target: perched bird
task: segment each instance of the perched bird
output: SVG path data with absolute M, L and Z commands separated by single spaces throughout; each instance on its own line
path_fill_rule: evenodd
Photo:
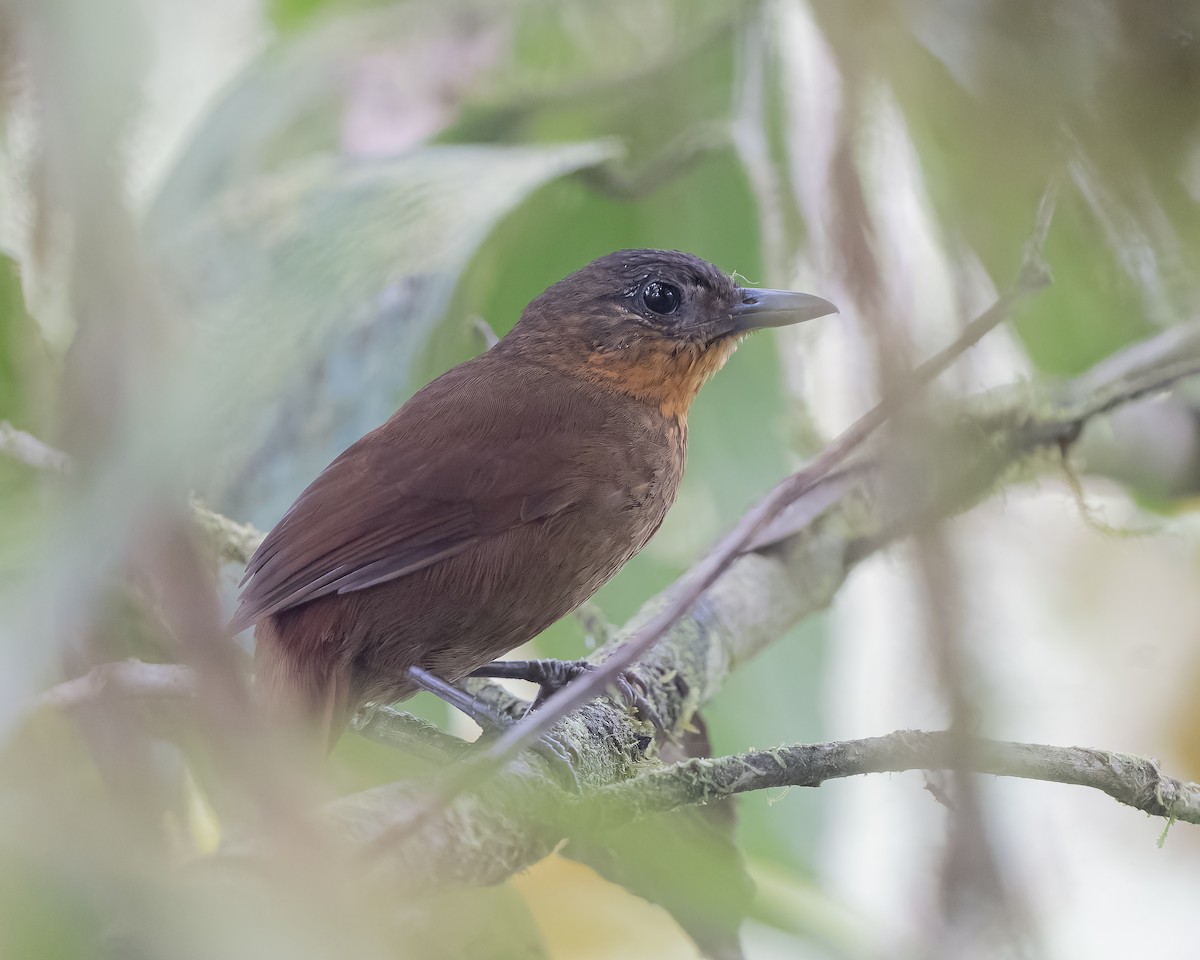
M 726 362 L 746 332 L 836 313 L 833 304 L 809 294 L 745 288 L 712 264 L 680 252 L 629 249 L 600 258 L 547 289 L 527 306 L 516 326 L 489 351 L 454 368 L 420 390 L 386 422 L 347 449 L 307 487 L 253 555 L 232 629 L 256 626 L 256 684 L 269 708 L 306 718 L 330 747 L 354 711 L 366 701 L 397 701 L 424 687 L 461 706 L 463 695 L 452 684 L 523 643 L 584 602 L 648 542 L 674 501 L 686 462 L 688 409 L 703 384 Z

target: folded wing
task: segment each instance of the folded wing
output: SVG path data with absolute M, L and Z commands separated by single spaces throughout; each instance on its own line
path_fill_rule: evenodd
M 326 595 L 363 590 L 412 573 L 471 549 L 481 541 L 522 524 L 536 522 L 569 508 L 576 499 L 568 463 L 571 437 L 505 437 L 501 434 L 482 438 L 432 437 L 422 441 L 397 429 L 370 433 L 340 456 L 306 489 L 257 550 L 247 567 L 244 593 L 230 628 L 241 631 L 263 618 Z

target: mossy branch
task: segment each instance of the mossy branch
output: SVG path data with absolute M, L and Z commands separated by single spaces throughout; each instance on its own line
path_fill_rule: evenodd
M 1151 815 L 1200 825 L 1200 784 L 1181 781 L 1164 774 L 1155 759 L 1102 750 L 969 738 L 964 741 L 949 732 L 898 731 L 885 736 L 820 744 L 801 744 L 713 759 L 692 759 L 648 772 L 629 781 L 599 789 L 592 796 L 598 821 L 615 825 L 640 817 L 757 790 L 792 786 L 817 787 L 829 780 L 874 773 L 955 769 L 955 757 L 966 756 L 968 772 L 1083 786 L 1099 790 L 1116 800 Z

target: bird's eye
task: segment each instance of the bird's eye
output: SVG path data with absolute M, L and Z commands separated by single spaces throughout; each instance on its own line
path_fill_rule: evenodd
M 680 304 L 681 298 L 680 290 L 674 285 L 657 281 L 651 281 L 645 285 L 642 291 L 642 299 L 646 307 L 655 314 L 666 315 L 674 313 Z

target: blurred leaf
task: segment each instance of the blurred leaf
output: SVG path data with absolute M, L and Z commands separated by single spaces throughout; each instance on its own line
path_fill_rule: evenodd
M 539 0 L 527 0 L 519 5 L 514 24 L 513 53 L 491 86 L 488 101 L 495 106 L 498 94 L 506 99 L 520 98 L 584 100 L 599 87 L 624 78 L 643 87 L 643 92 L 654 98 L 654 85 L 648 75 L 663 63 L 699 60 L 697 76 L 715 65 L 703 62 L 701 47 L 713 38 L 730 33 L 737 12 L 750 6 L 747 0 L 607 0 L 603 4 Z M 671 119 L 647 108 L 645 120 L 667 121 Z M 686 96 L 676 100 L 679 109 L 687 110 L 691 106 Z M 628 105 L 631 97 L 620 97 Z
M 291 31 L 307 25 L 318 16 L 349 11 L 366 6 L 381 4 L 385 0 L 268 0 L 268 13 L 273 24 L 282 31 Z
M 199 469 L 212 478 L 205 492 L 229 514 L 269 527 L 309 479 L 354 440 L 386 419 L 409 391 L 409 366 L 446 304 L 463 264 L 499 217 L 544 181 L 609 157 L 612 148 L 598 143 L 552 147 L 430 147 L 394 160 L 354 164 L 317 160 L 231 189 L 201 217 L 164 234 L 160 249 L 174 279 L 189 293 L 200 327 L 192 387 L 208 429 L 199 434 L 221 437 L 221 472 Z
M 35 427 L 25 419 L 37 385 L 37 374 L 41 372 L 35 359 L 39 351 L 40 338 L 35 325 L 26 313 L 16 263 L 6 256 L 0 255 L 0 420 L 8 420 L 25 427 Z
M 1177 390 L 1126 406 L 1102 420 L 1089 424 L 1076 448 L 1079 461 L 1090 475 L 1106 476 L 1119 482 L 1128 489 L 1142 509 L 1169 514 L 1194 508 L 1194 497 L 1200 489 L 1200 408 L 1186 389 Z
M 467 98 L 461 121 L 443 135 L 452 141 L 581 139 L 603 135 L 621 136 L 631 165 L 648 167 L 675 142 L 702 129 L 724 130 L 731 110 L 730 87 L 733 80 L 734 32 L 730 29 L 737 2 L 688 3 L 684 0 L 656 0 L 650 3 L 623 1 L 603 5 L 527 3 L 514 28 L 513 50 Z M 542 63 L 522 55 L 530 49 L 552 58 Z
M 520 895 L 510 883 L 493 887 L 452 889 L 440 894 L 401 905 L 392 921 L 397 943 L 403 944 L 403 952 L 396 955 L 415 960 L 457 960 L 468 957 L 483 960 L 538 960 L 550 957 L 533 916 Z
M 564 855 L 593 867 L 599 874 L 653 903 L 663 906 L 710 960 L 743 960 L 739 932 L 753 896 L 753 887 L 735 839 L 736 797 L 653 816 L 600 836 L 574 836 L 562 851 Z M 703 717 L 697 712 L 692 718 L 692 728 L 679 744 L 666 743 L 659 757 L 663 763 L 675 763 L 691 757 L 711 757 L 713 753 Z
M 459 17 L 460 4 L 407 2 L 394 7 L 339 16 L 274 45 L 247 67 L 200 119 L 150 207 L 149 221 L 156 230 L 174 230 L 188 223 L 230 187 L 280 172 L 302 158 L 339 153 L 373 156 L 392 155 L 420 145 L 453 121 L 468 89 L 499 55 L 506 22 L 494 8 L 490 16 Z M 386 135 L 388 150 L 370 141 L 372 135 Z
M 706 820 L 704 807 L 651 817 L 602 838 L 574 839 L 563 849 L 563 855 L 587 865 L 604 877 L 647 901 L 662 906 L 697 945 L 704 956 L 719 960 L 740 960 L 739 930 L 753 895 L 753 887 L 732 836 Z
M 7 958 L 44 958 L 48 960 L 68 960 L 93 956 L 92 948 L 105 922 L 94 904 L 89 904 L 73 886 L 35 861 L 14 855 L 0 846 L 0 956 Z
M 868 958 L 892 956 L 892 951 L 883 949 L 880 936 L 846 906 L 827 895 L 815 881 L 798 875 L 774 862 L 752 860 L 749 865 L 757 891 L 753 912 L 755 918 L 777 929 L 796 935 L 808 943 L 823 946 L 830 956 L 845 958 Z
M 54 364 L 36 323 L 26 312 L 17 264 L 0 254 L 0 421 L 8 421 L 18 428 L 39 434 L 46 430 L 49 420 L 49 400 Z M 39 536 L 43 531 L 45 500 L 40 489 L 45 479 L 38 471 L 0 453 L 0 521 L 5 529 L 0 541 L 0 574 L 11 574 L 32 564 Z
M 967 244 L 1001 288 L 1015 275 L 1038 199 L 1052 177 L 1072 169 L 1045 252 L 1056 284 L 1024 310 L 1017 330 L 1038 367 L 1056 374 L 1076 373 L 1155 326 L 1179 322 L 1193 314 L 1200 278 L 1188 265 L 1200 259 L 1200 205 L 1186 196 L 1181 179 L 1200 135 L 1200 119 L 1192 107 L 1200 93 L 1200 46 L 1190 40 L 1200 29 L 1200 7 L 1171 0 L 1143 5 L 1066 0 L 1050 5 L 973 3 L 946 17 L 947 3 L 894 5 L 865 18 L 861 3 L 816 6 L 844 68 L 861 89 L 865 78 L 884 80 L 897 98 L 918 149 L 927 187 L 949 249 Z
M 513 880 L 513 886 L 524 896 L 553 960 L 624 960 L 631 956 L 652 957 L 656 960 L 695 960 L 697 950 L 666 912 L 600 877 L 589 868 L 553 854 Z

